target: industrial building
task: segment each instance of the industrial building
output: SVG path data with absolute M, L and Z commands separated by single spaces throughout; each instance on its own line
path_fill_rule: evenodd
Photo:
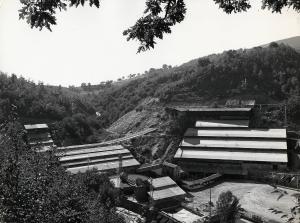
M 148 192 L 150 199 L 154 206 L 163 209 L 172 207 L 173 208 L 175 206 L 179 206 L 180 204 L 184 199 L 186 195 L 185 191 L 182 190 L 170 177 L 166 176 L 167 177 L 162 177 L 148 180 L 151 186 L 152 186 L 152 190 Z
M 27 139 L 26 138 L 28 145 L 32 148 L 37 148 L 44 151 L 49 149 L 50 148 L 55 146 L 54 142 L 53 141 L 47 124 L 27 124 L 29 125 L 24 125 L 24 127 L 26 131 Z
M 219 120 L 249 120 L 249 118 L 252 113 L 252 108 L 250 107 L 243 107 L 245 108 L 237 107 L 233 108 L 227 107 L 220 107 L 214 108 L 210 107 L 190 106 L 170 106 L 166 108 L 166 110 L 170 115 L 174 117 L 178 117 L 180 115 L 184 115 L 190 119 L 191 120 L 214 120 L 212 119 Z
M 178 165 L 165 161 L 161 162 L 155 162 L 142 164 L 136 171 L 139 173 L 144 173 L 148 174 L 153 175 L 153 173 L 157 176 L 169 176 L 173 179 L 176 180 L 180 179 L 181 175 L 185 174 L 184 173 L 184 172 Z
M 100 143 L 61 147 L 56 149 L 62 166 L 69 172 L 74 174 L 93 169 L 110 174 L 110 180 L 120 192 L 120 205 L 124 208 L 135 213 L 134 220 L 139 215 L 153 218 L 158 222 L 179 222 L 188 217 L 194 220 L 204 220 L 208 216 L 180 208 L 183 201 L 187 202 L 186 193 L 182 188 L 189 191 L 202 190 L 224 179 L 235 177 L 240 178 L 251 175 L 267 173 L 285 171 L 288 161 L 287 144 L 287 134 L 285 128 L 271 129 L 256 129 L 249 127 L 251 118 L 253 101 L 240 102 L 230 101 L 229 105 L 238 104 L 246 107 L 228 107 L 218 108 L 190 106 L 179 106 L 167 107 L 173 117 L 184 116 L 184 128 L 188 127 L 185 132 L 174 156 L 173 163 L 167 162 L 164 157 L 151 163 L 140 164 L 133 156 L 129 150 L 120 145 L 113 145 L 141 135 L 134 134 L 117 139 Z M 25 126 L 28 134 L 28 142 L 32 145 L 51 145 L 52 140 L 47 125 L 43 124 Z M 130 219 L 131 212 L 124 214 Z M 148 129 L 146 133 L 156 130 Z M 169 154 L 174 154 L 174 149 Z
M 185 133 L 174 158 L 179 165 L 185 170 L 189 172 L 215 173 L 239 175 L 246 175 L 260 171 L 273 171 L 286 169 L 287 161 L 287 154 L 286 129 L 252 129 L 248 127 L 249 120 L 197 120 L 193 128 L 188 128 Z
M 107 172 L 115 172 L 119 167 L 126 171 L 135 170 L 140 164 L 132 155 L 129 150 L 120 145 L 103 146 L 99 146 L 99 144 L 86 144 L 88 145 L 83 145 L 64 147 L 59 148 L 58 150 L 60 154 L 60 161 L 67 170 L 72 173 L 84 172 L 90 169 L 96 168 L 98 171 Z

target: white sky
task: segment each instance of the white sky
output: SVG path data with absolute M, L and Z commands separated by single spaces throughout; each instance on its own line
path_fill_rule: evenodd
M 172 29 L 172 34 L 166 35 L 163 41 L 159 41 L 155 49 L 142 54 L 136 54 L 138 43 L 133 41 L 127 42 L 122 32 L 133 24 L 141 16 L 145 6 L 145 1 L 139 0 L 102 0 L 100 9 L 92 8 L 88 6 L 76 8 L 60 13 L 57 17 L 57 25 L 53 27 L 53 33 L 46 30 L 31 29 L 25 21 L 18 19 L 19 0 L 0 0 L 0 70 L 9 74 L 13 73 L 21 75 L 34 81 L 43 81 L 44 83 L 67 86 L 72 85 L 78 85 L 82 82 L 96 84 L 106 80 L 115 80 L 120 77 L 133 73 L 142 73 L 152 67 L 159 68 L 164 64 L 173 65 L 179 65 L 195 58 L 213 53 L 218 53 L 229 49 L 248 48 L 277 40 L 300 35 L 300 15 L 292 10 L 286 10 L 281 14 L 273 14 L 266 10 L 261 10 L 260 0 L 254 0 L 250 1 L 253 5 L 252 9 L 246 13 L 227 15 L 214 4 L 212 0 L 186 0 L 187 8 L 187 14 L 185 20 Z

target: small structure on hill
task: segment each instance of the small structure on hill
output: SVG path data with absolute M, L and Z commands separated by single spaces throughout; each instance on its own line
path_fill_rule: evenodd
M 230 99 L 226 101 L 225 106 L 228 107 L 254 107 L 255 103 L 255 100 L 251 99 L 247 100 L 235 99 Z
M 49 128 L 47 124 L 26 124 L 28 125 L 24 125 L 27 135 L 27 141 L 28 145 L 32 148 L 37 148 L 41 150 L 41 151 L 45 151 L 52 147 L 55 147 L 55 145 L 53 141 L 50 133 Z
M 136 169 L 140 164 L 132 155 L 129 150 L 120 145 L 103 146 L 99 146 L 99 144 L 88 144 L 86 145 L 81 145 L 64 147 L 58 148 L 61 155 L 60 161 L 65 168 L 72 173 L 84 172 L 90 169 L 96 168 L 98 171 L 107 172 L 117 172 L 121 162 L 122 169 L 129 172 Z

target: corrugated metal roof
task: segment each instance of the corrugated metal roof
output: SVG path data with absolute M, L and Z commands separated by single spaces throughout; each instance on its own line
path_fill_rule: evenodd
M 188 210 L 183 208 L 181 208 L 178 210 L 177 208 L 175 212 L 168 213 L 170 212 L 162 212 L 166 215 L 174 219 L 178 222 L 185 223 L 201 222 L 205 222 L 205 218 L 206 218 L 204 215 L 200 216 L 196 214 L 195 214 Z M 164 222 L 166 223 L 170 223 L 174 221 L 167 221 L 169 222 Z M 162 223 L 161 221 L 160 223 Z
M 104 158 L 102 157 L 93 157 L 92 159 L 76 160 L 68 160 L 67 162 L 63 162 L 62 165 L 68 167 L 72 167 L 88 165 L 102 163 L 106 163 L 115 161 L 119 161 L 119 157 L 115 156 L 113 157 Z M 124 160 L 133 159 L 134 157 L 130 154 L 128 155 L 124 155 L 122 156 L 122 160 Z
M 139 162 L 133 157 L 129 150 L 120 145 L 109 146 L 105 146 L 101 147 L 97 144 L 90 144 L 86 145 L 74 146 L 59 149 L 62 154 L 60 158 L 62 165 L 66 167 L 71 173 L 83 172 L 94 167 L 100 171 L 114 169 L 119 166 L 119 155 L 123 156 L 122 157 L 122 166 L 125 167 L 134 166 L 138 166 Z
M 223 160 L 244 161 L 266 162 L 276 162 L 287 163 L 287 154 L 285 153 L 255 152 L 241 151 L 219 150 L 198 150 L 182 149 L 178 149 L 175 155 L 175 158 L 193 159 L 212 160 Z
M 225 112 L 229 111 L 240 112 L 250 112 L 252 108 L 231 108 L 227 107 L 217 108 L 208 107 L 190 106 L 174 106 L 169 108 L 174 109 L 178 111 L 184 111 L 201 112 Z
M 116 146 L 112 146 L 100 147 L 89 148 L 83 149 L 80 147 L 80 149 L 75 150 L 75 149 L 67 151 L 62 151 L 66 157 L 67 156 L 68 156 L 80 154 L 93 153 L 97 152 L 114 151 L 120 150 L 124 149 L 124 147 L 120 145 Z
M 42 141 L 30 141 L 29 144 L 31 146 L 38 146 L 36 147 L 47 145 L 53 145 L 54 147 L 54 143 L 52 139 L 48 140 Z
M 158 189 L 163 187 L 172 186 L 176 185 L 176 184 L 170 177 L 166 176 L 167 177 L 163 177 L 152 179 L 152 185 L 154 189 Z
M 105 171 L 114 169 L 118 168 L 119 164 L 119 161 L 117 161 L 113 162 L 103 163 L 92 165 L 83 166 L 71 168 L 67 168 L 68 171 L 72 173 L 84 172 L 90 169 L 96 168 L 97 170 L 101 171 Z M 137 166 L 139 165 L 139 162 L 138 161 L 134 159 L 129 159 L 131 160 L 123 160 L 122 163 L 122 167 L 126 167 Z
M 193 147 L 201 149 L 204 148 L 230 148 L 237 149 L 241 148 L 246 149 L 262 149 L 260 150 L 268 149 L 281 150 L 285 150 L 287 149 L 287 145 L 286 140 L 280 140 L 275 141 L 269 140 L 253 140 L 249 139 L 245 140 L 241 139 L 211 139 L 191 138 L 185 137 L 182 141 L 180 145 L 182 147 Z
M 24 128 L 27 130 L 37 129 L 41 129 L 48 128 L 48 125 L 46 124 L 27 124 L 29 125 L 24 125 Z
M 249 120 L 204 120 L 199 120 L 195 122 L 195 127 L 202 128 L 248 128 L 249 124 Z
M 60 152 L 61 151 L 65 152 L 72 151 L 79 151 L 81 149 L 85 150 L 86 149 L 101 148 L 105 149 L 103 148 L 111 148 L 111 150 L 116 149 L 123 148 L 123 146 L 119 145 L 114 145 L 106 146 L 101 143 L 96 143 L 94 144 L 88 144 L 80 145 L 76 145 L 65 147 L 60 147 L 58 148 Z
M 194 128 L 190 128 L 185 132 L 185 136 L 189 136 L 208 137 L 230 137 L 251 138 L 278 138 L 285 139 L 286 137 L 286 129 L 204 129 L 206 130 Z
M 176 186 L 177 187 L 173 187 L 160 190 L 154 190 L 152 193 L 152 199 L 156 201 L 159 200 L 167 198 L 177 197 L 178 196 L 182 196 L 186 194 L 180 187 Z M 151 192 L 149 192 L 148 193 L 151 197 Z
M 121 150 L 116 150 L 100 152 L 90 153 L 85 154 L 81 154 L 70 156 L 65 156 L 60 158 L 60 161 L 67 161 L 79 159 L 87 159 L 95 157 L 115 156 L 118 157 L 118 155 L 121 155 L 130 154 L 130 151 L 127 149 L 123 149 Z

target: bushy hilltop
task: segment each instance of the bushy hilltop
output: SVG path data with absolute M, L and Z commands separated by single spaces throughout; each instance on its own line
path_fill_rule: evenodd
M 161 103 L 185 103 L 190 102 L 213 106 L 218 103 L 223 103 L 230 98 L 255 99 L 259 103 L 275 103 L 288 102 L 289 120 L 293 120 L 299 117 L 300 93 L 300 54 L 291 47 L 281 44 L 272 43 L 267 47 L 257 47 L 250 49 L 230 50 L 217 55 L 216 54 L 194 60 L 177 67 L 164 66 L 160 69 L 152 69 L 140 78 L 131 81 L 121 86 L 112 86 L 105 91 L 98 95 L 94 95 L 93 103 L 102 114 L 102 120 L 104 125 L 108 125 L 135 108 L 145 97 L 154 97 L 159 99 Z
M 53 135 L 57 143 L 63 142 L 67 139 L 71 139 L 66 144 L 72 144 L 92 142 L 96 142 L 99 134 L 100 134 L 102 129 L 99 120 L 96 115 L 94 106 L 89 102 L 88 98 L 81 95 L 76 91 L 58 86 L 47 86 L 42 83 L 36 84 L 21 77 L 14 75 L 9 76 L 4 73 L 0 72 L 0 123 L 6 120 L 12 109 L 16 111 L 22 123 L 48 123 L 54 130 Z
M 17 106 L 17 110 L 23 122 L 44 122 L 51 123 L 58 141 L 68 144 L 76 144 L 94 142 L 101 140 L 105 129 L 112 125 L 109 130 L 124 133 L 152 125 L 152 119 L 155 125 L 162 125 L 165 118 L 162 113 L 156 114 L 153 104 L 161 109 L 168 103 L 196 103 L 204 105 L 216 106 L 216 104 L 224 104 L 227 99 L 237 98 L 242 99 L 255 99 L 259 103 L 288 103 L 288 121 L 299 124 L 300 110 L 300 53 L 288 46 L 282 44 L 272 43 L 267 47 L 257 47 L 250 49 L 243 49 L 226 51 L 220 54 L 215 54 L 196 59 L 177 67 L 173 67 L 165 65 L 159 69 L 151 69 L 143 74 L 125 81 L 113 82 L 106 82 L 98 86 L 86 86 L 88 89 L 70 87 L 66 88 L 33 83 L 15 75 L 10 76 L 0 73 L 0 119 L 5 119 L 11 103 Z M 123 119 L 127 122 L 131 118 L 137 122 L 124 124 L 121 118 L 117 123 L 111 125 L 117 120 L 127 114 Z M 147 111 L 143 110 L 147 98 L 155 98 L 155 103 L 146 103 Z M 143 125 L 146 119 L 148 125 Z M 122 130 L 118 131 L 119 125 Z M 73 139 L 69 142 L 67 138 Z

